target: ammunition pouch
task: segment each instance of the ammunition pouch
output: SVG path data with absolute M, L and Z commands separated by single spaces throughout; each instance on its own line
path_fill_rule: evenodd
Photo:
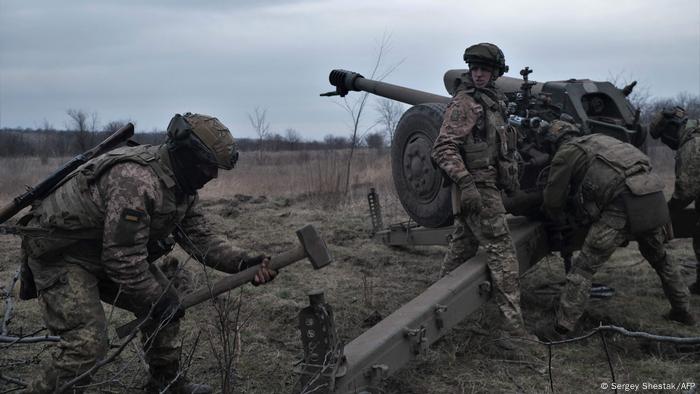
M 34 259 L 50 259 L 61 255 L 66 248 L 77 242 L 77 240 L 71 239 L 60 239 L 45 237 L 32 237 L 26 236 L 23 243 L 23 248 L 30 257 Z
M 598 220 L 603 209 L 620 193 L 622 185 L 625 180 L 624 171 L 616 167 L 614 163 L 611 163 L 603 158 L 598 157 L 591 163 L 578 187 L 576 192 L 575 203 L 577 216 L 588 217 L 591 223 Z
M 509 194 L 515 193 L 519 188 L 519 182 L 518 153 L 516 149 L 517 143 L 517 132 L 513 127 L 504 127 L 498 129 L 499 148 L 497 158 L 497 186 L 502 190 Z
M 489 167 L 492 163 L 491 156 L 491 151 L 489 148 L 488 143 L 484 142 L 477 142 L 469 144 L 465 144 L 462 148 L 463 157 L 466 168 L 470 171 L 477 170 Z
M 519 188 L 518 162 L 514 160 L 509 160 L 499 159 L 497 163 L 497 184 L 498 188 L 505 191 L 509 195 L 515 193 Z
M 23 266 L 24 260 L 30 257 L 34 259 L 48 258 L 59 256 L 64 249 L 77 241 L 74 239 L 57 239 L 49 236 L 50 232 L 47 229 L 45 234 L 25 235 L 22 239 Z M 41 216 L 35 213 L 35 206 L 41 205 L 41 200 L 37 200 L 31 211 L 18 220 L 18 224 L 21 226 L 37 225 L 41 220 Z M 29 270 L 28 264 L 26 267 Z
M 668 208 L 663 192 L 663 181 L 655 174 L 645 172 L 628 177 L 625 181 L 628 191 L 623 192 L 622 195 L 630 227 L 630 232 L 634 235 L 660 227 L 671 221 Z

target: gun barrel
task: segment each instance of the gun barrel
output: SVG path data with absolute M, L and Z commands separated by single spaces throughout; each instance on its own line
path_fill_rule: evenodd
M 350 71 L 337 69 L 330 72 L 329 79 L 330 83 L 336 87 L 338 94 L 344 96 L 350 91 L 363 91 L 387 98 L 402 102 L 407 104 L 414 105 L 425 103 L 449 103 L 450 97 L 438 95 L 370 79 L 367 79 L 360 74 Z

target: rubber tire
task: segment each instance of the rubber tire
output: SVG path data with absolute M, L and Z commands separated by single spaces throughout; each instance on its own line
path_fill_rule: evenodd
M 405 210 L 416 223 L 424 227 L 435 228 L 451 225 L 453 221 L 451 198 L 451 186 L 445 184 L 443 174 L 433 163 L 431 159 L 431 152 L 433 144 L 439 133 L 447 104 L 437 103 L 428 103 L 414 106 L 408 109 L 402 116 L 397 125 L 391 150 L 392 175 L 397 193 L 400 201 Z

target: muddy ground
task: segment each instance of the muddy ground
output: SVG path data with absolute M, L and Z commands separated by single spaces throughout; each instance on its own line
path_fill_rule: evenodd
M 216 230 L 244 248 L 273 254 L 292 247 L 295 241 L 294 231 L 307 223 L 315 225 L 329 245 L 335 260 L 331 266 L 315 272 L 307 262 L 300 262 L 283 270 L 273 284 L 257 287 L 247 286 L 231 294 L 231 299 L 242 298 L 239 322 L 241 327 L 240 350 L 235 360 L 237 393 L 290 393 L 297 379 L 292 367 L 302 354 L 297 325 L 297 312 L 308 304 L 307 294 L 314 289 L 324 289 L 327 301 L 335 308 L 339 337 L 347 343 L 367 329 L 366 318 L 373 314 L 385 316 L 420 293 L 437 279 L 444 247 L 389 248 L 368 238 L 371 228 L 366 206 L 362 201 L 337 207 L 326 206 L 318 198 L 240 197 L 204 200 L 203 204 Z M 544 362 L 514 362 L 504 360 L 494 343 L 500 320 L 494 306 L 488 303 L 430 348 L 428 352 L 391 377 L 384 386 L 387 393 L 550 393 L 550 382 Z M 616 289 L 616 296 L 605 300 L 592 300 L 582 321 L 580 332 L 603 323 L 659 334 L 700 337 L 700 328 L 689 329 L 662 318 L 668 307 L 655 273 L 641 257 L 633 244 L 624 249 L 620 249 L 594 278 Z M 630 384 L 700 382 L 700 349 L 679 348 L 613 335 L 606 338 L 616 382 Z M 554 348 L 552 373 L 555 392 L 601 392 L 601 384 L 612 382 L 610 369 L 600 337 Z M 187 313 L 182 329 L 183 357 L 191 359 L 188 374 L 192 380 L 209 383 L 221 390 L 220 368 L 217 361 L 219 331 L 216 326 L 218 316 L 212 303 L 205 303 Z M 556 292 L 537 291 L 550 284 L 564 281 L 563 263 L 553 255 L 522 275 L 523 307 L 527 323 L 531 328 L 549 319 Z M 138 392 L 146 377 L 146 370 L 135 345 L 128 345 L 119 357 L 95 375 L 95 381 L 103 384 L 91 387 L 88 392 Z M 3 376 L 26 381 L 40 367 L 39 360 L 48 358 L 53 344 L 0 345 L 0 371 Z M 9 333 L 16 335 L 34 332 L 42 327 L 37 301 L 15 301 Z M 3 234 L 0 246 L 0 283 L 7 290 L 19 262 L 19 238 Z M 695 275 L 689 240 L 673 240 L 669 248 L 683 264 L 683 273 L 689 283 Z M 173 254 L 191 271 L 195 285 L 200 286 L 217 273 L 207 272 L 178 249 Z M 118 346 L 113 328 L 130 319 L 129 314 L 115 309 L 109 333 L 114 346 Z M 405 220 L 399 209 L 394 209 L 387 222 Z M 0 382 L 0 393 L 18 387 L 6 380 Z M 692 296 L 693 312 L 700 315 L 700 297 Z M 108 315 L 112 309 L 105 305 Z

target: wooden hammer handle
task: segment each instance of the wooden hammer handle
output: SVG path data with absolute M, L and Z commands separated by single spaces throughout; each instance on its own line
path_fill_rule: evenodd
M 243 271 L 227 276 L 211 285 L 196 291 L 184 297 L 181 302 L 182 306 L 186 309 L 241 286 L 253 280 L 259 269 L 259 264 L 248 268 Z M 292 264 L 307 257 L 303 246 L 297 245 L 296 247 L 271 258 L 270 265 L 271 269 L 278 270 Z M 117 328 L 116 331 L 119 338 L 123 338 L 132 333 L 146 318 L 138 318 Z

